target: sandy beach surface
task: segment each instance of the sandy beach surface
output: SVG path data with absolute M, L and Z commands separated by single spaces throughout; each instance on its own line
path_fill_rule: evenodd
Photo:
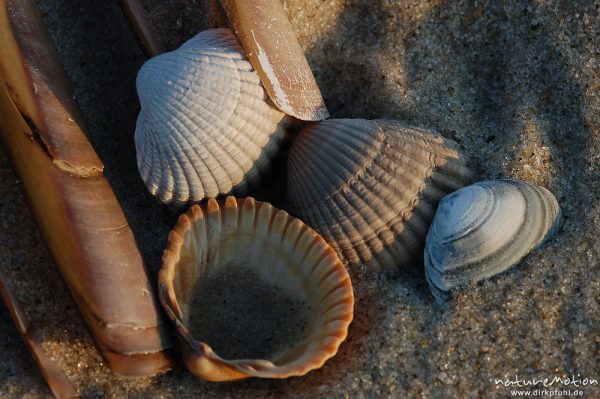
M 428 290 L 422 269 L 418 267 L 393 273 L 353 273 L 356 300 L 355 319 L 337 356 L 304 377 L 285 380 L 250 380 L 219 385 L 195 379 L 179 361 L 173 371 L 153 378 L 126 379 L 113 376 L 99 355 L 54 265 L 29 211 L 16 178 L 3 151 L 0 158 L 0 268 L 19 295 L 49 353 L 63 367 L 84 398 L 372 398 L 387 397 L 462 398 L 510 398 L 512 389 L 496 384 L 494 380 L 528 380 L 570 376 L 600 380 L 600 106 L 600 1 L 546 1 L 288 0 L 283 2 L 333 117 L 391 118 L 436 131 L 458 142 L 469 158 L 477 179 L 518 178 L 542 185 L 554 193 L 562 209 L 561 226 L 556 236 L 523 260 L 518 266 L 483 283 L 461 289 L 445 307 L 436 305 Z M 37 0 L 87 121 L 91 141 L 106 165 L 105 172 L 123 206 L 149 267 L 156 272 L 167 233 L 177 218 L 155 202 L 137 174 L 133 134 L 138 108 L 134 78 L 144 58 L 115 1 Z M 18 335 L 4 305 L 0 304 L 0 398 L 39 398 L 51 395 Z M 161 26 L 171 48 L 208 25 L 199 0 L 171 0 L 143 3 Z M 600 397 L 600 386 L 555 385 L 549 389 L 580 389 L 587 398 Z

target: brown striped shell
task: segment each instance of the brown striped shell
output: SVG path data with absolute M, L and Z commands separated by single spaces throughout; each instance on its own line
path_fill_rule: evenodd
M 391 120 L 338 119 L 311 124 L 301 131 L 291 146 L 288 162 L 288 189 L 286 203 L 290 213 L 300 218 L 322 235 L 337 250 L 339 255 L 353 265 L 364 264 L 375 270 L 406 265 L 421 259 L 424 241 L 438 202 L 444 195 L 466 185 L 470 179 L 470 173 L 456 143 L 431 132 L 406 126 Z
M 251 198 L 241 199 L 228 197 L 223 202 L 212 199 L 200 206 L 195 205 L 182 215 L 169 236 L 169 244 L 163 255 L 163 262 L 159 277 L 159 294 L 163 307 L 176 326 L 185 363 L 189 370 L 200 378 L 213 381 L 237 380 L 249 377 L 282 378 L 302 375 L 323 365 L 326 360 L 335 355 L 341 342 L 345 339 L 353 314 L 353 293 L 349 275 L 332 248 L 316 233 L 300 221 L 266 203 L 258 202 Z M 256 283 L 267 282 L 293 297 L 305 301 L 310 309 L 303 337 L 297 341 L 286 342 L 283 348 L 261 359 L 225 359 L 214 351 L 209 342 L 200 342 L 191 333 L 194 298 L 202 284 L 227 269 L 231 269 L 256 276 Z M 227 328 L 234 329 L 237 325 L 227 324 Z M 211 306 L 210 313 L 219 311 Z M 231 291 L 225 288 L 223 295 Z M 237 297 L 228 299 L 236 301 Z

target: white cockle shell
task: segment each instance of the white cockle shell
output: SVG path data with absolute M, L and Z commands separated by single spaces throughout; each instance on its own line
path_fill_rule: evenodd
M 136 128 L 135 139 L 139 172 L 148 189 L 162 203 L 184 204 L 232 192 L 241 195 L 247 191 L 248 184 L 256 183 L 260 175 L 270 167 L 270 160 L 277 152 L 284 133 L 286 116 L 267 102 L 267 96 L 256 73 L 229 29 L 214 29 L 202 32 L 185 43 L 177 50 L 154 57 L 143 65 L 137 77 L 137 89 L 141 106 Z
M 420 261 L 427 231 L 434 214 L 437 202 L 445 195 L 469 183 L 470 173 L 456 143 L 431 132 L 406 126 L 391 120 L 334 119 L 312 124 L 300 131 L 291 146 L 288 162 L 288 188 L 286 205 L 291 213 L 304 221 L 321 234 L 345 260 L 354 265 L 362 263 L 375 270 L 401 266 Z
M 490 277 L 506 270 L 517 263 L 532 250 L 552 235 L 556 231 L 560 214 L 560 208 L 554 196 L 546 189 L 523 181 L 513 180 L 495 180 L 479 182 L 457 191 L 445 197 L 441 200 L 427 237 L 425 253 L 425 271 L 430 290 L 438 302 L 443 302 L 452 288 L 464 285 Z

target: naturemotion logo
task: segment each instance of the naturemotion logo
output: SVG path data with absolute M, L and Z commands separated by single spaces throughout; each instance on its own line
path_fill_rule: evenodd
M 599 386 L 598 379 L 594 378 L 583 377 L 578 373 L 576 378 L 576 375 L 566 376 L 558 376 L 542 378 L 523 378 L 516 375 L 506 379 L 494 378 L 494 385 L 512 388 L 510 396 L 522 397 L 520 396 L 549 397 L 581 397 L 584 393 L 583 388 L 593 386 Z
M 564 377 L 556 376 L 552 378 L 543 378 L 539 379 L 535 378 L 527 379 L 520 379 L 516 374 L 514 379 L 494 379 L 494 383 L 497 385 L 502 385 L 506 387 L 536 387 L 541 385 L 546 388 L 556 385 L 569 386 L 577 387 L 576 388 L 588 386 L 598 385 L 598 380 L 591 378 L 583 378 L 578 374 L 577 378 L 573 375 L 570 377 Z

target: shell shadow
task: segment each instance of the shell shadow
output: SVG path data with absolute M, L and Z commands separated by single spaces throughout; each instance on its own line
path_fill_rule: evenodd
M 574 256 L 582 240 L 581 233 L 592 235 L 594 199 L 600 196 L 599 190 L 588 185 L 599 179 L 598 169 L 590 166 L 595 144 L 580 75 L 581 58 L 572 57 L 584 44 L 578 36 L 575 18 L 566 21 L 559 16 L 585 12 L 593 14 L 593 1 L 561 2 L 557 10 L 529 1 L 519 1 L 509 6 L 501 2 L 487 2 L 484 8 L 469 1 L 438 1 L 419 19 L 407 19 L 396 23 L 393 31 L 389 22 L 396 17 L 387 2 L 353 0 L 348 3 L 325 39 L 312 46 L 307 54 L 332 117 L 394 118 L 413 125 L 432 129 L 458 142 L 470 158 L 477 180 L 500 178 L 518 178 L 549 188 L 556 196 L 562 209 L 562 226 L 556 237 L 523 261 L 519 267 L 462 292 L 459 300 L 444 307 L 441 315 L 434 311 L 433 301 L 422 301 L 432 328 L 426 334 L 439 345 L 422 354 L 432 358 L 444 346 L 449 346 L 450 339 L 439 340 L 434 337 L 463 333 L 455 320 L 462 320 L 461 309 L 476 306 L 486 309 L 486 301 L 498 304 L 510 297 L 525 301 L 523 294 L 533 292 L 542 304 L 545 288 L 538 283 L 547 279 L 558 281 L 561 275 L 571 274 L 569 264 L 557 265 L 551 259 L 565 259 L 559 248 Z M 530 321 L 529 306 L 510 309 L 516 323 L 507 323 L 505 337 L 525 335 L 519 329 L 528 328 Z M 580 270 L 570 283 L 577 292 L 593 292 L 591 279 Z M 481 319 L 472 326 L 484 341 L 488 339 L 481 331 L 495 331 L 491 321 Z M 566 315 L 574 309 L 562 298 L 559 313 Z M 584 307 L 576 311 L 579 318 L 592 310 Z M 484 383 L 490 379 L 489 370 L 481 369 Z M 424 366 L 434 374 L 436 364 L 429 363 Z M 576 357 L 574 348 L 569 346 L 570 358 Z M 415 295 L 423 295 L 423 290 L 414 289 Z M 525 282 L 514 285 L 522 277 Z M 350 76 L 348 70 L 357 71 Z
M 594 9 L 593 1 L 583 1 L 559 4 L 557 11 L 548 6 L 539 6 L 530 1 L 520 1 L 508 8 L 501 2 L 492 2 L 481 8 L 462 0 L 450 7 L 447 2 L 439 3 L 419 24 L 419 32 L 411 36 L 406 45 L 406 71 L 414 108 L 429 113 L 431 126 L 461 143 L 470 155 L 475 172 L 483 178 L 518 178 L 548 187 L 558 199 L 562 212 L 561 228 L 556 238 L 542 248 L 548 248 L 548 259 L 557 256 L 556 247 L 562 247 L 565 252 L 573 254 L 583 238 L 574 232 L 582 229 L 591 234 L 594 200 L 599 194 L 597 189 L 589 187 L 587 182 L 596 181 L 600 175 L 590 167 L 590 152 L 594 147 L 593 134 L 588 119 L 583 89 L 578 71 L 583 67 L 570 53 L 584 47 L 583 39 L 573 35 L 577 30 L 576 22 L 560 20 L 561 12 L 569 14 Z M 568 272 L 566 264 L 531 273 L 537 277 L 549 277 Z M 505 290 L 515 274 L 507 273 L 494 280 Z M 538 258 L 526 259 L 522 265 L 530 270 L 543 262 L 537 250 Z M 580 273 L 575 284 L 583 291 L 590 283 Z M 537 167 L 541 172 L 530 172 L 527 165 Z M 529 310 L 524 308 L 516 311 L 525 316 Z M 419 123 L 421 118 L 415 115 L 415 123 Z M 565 302 L 563 310 L 570 308 Z
M 537 20 L 536 7 L 529 1 L 520 1 L 516 7 L 505 7 L 501 2 L 491 3 L 484 8 L 473 7 L 468 1 L 461 1 L 451 8 L 446 1 L 433 6 L 421 20 L 409 20 L 401 33 L 402 40 L 399 44 L 387 21 L 397 17 L 383 1 L 351 0 L 339 15 L 326 38 L 311 46 L 307 55 L 333 117 L 392 118 L 418 126 L 432 129 L 458 142 L 472 158 L 471 164 L 479 178 L 520 177 L 513 170 L 525 161 L 518 149 L 527 143 L 517 141 L 529 123 L 534 125 L 541 140 L 539 144 L 549 147 L 548 166 L 554 176 L 522 176 L 535 183 L 549 186 L 563 206 L 567 220 L 581 214 L 592 202 L 584 181 L 597 176 L 586 173 L 575 182 L 567 178 L 569 171 L 587 163 L 586 156 L 591 146 L 591 130 L 585 119 L 581 89 L 575 81 L 575 75 L 561 50 L 557 36 L 552 27 Z M 385 73 L 394 68 L 382 66 L 386 62 L 395 67 L 397 75 Z M 591 6 L 593 2 L 580 0 L 580 5 Z M 352 36 L 352 48 L 345 47 Z M 345 72 L 352 69 L 357 73 L 350 75 Z
M 311 46 L 306 52 L 307 57 L 332 118 L 359 118 L 372 119 L 384 116 L 397 116 L 387 112 L 388 108 L 389 89 L 379 67 L 380 52 L 388 34 L 387 19 L 394 17 L 385 11 L 383 0 L 370 1 L 360 0 L 349 0 L 338 15 L 334 23 L 322 37 L 324 38 Z M 363 25 L 369 25 L 369 30 L 363 29 Z M 349 69 L 354 73 L 348 74 Z
M 522 366 L 522 373 L 538 376 L 553 369 L 576 374 L 580 348 L 566 344 L 561 355 L 548 356 L 556 349 L 542 336 L 560 336 L 561 331 L 576 329 L 576 324 L 558 321 L 575 313 L 579 318 L 591 311 L 579 300 L 576 311 L 568 299 L 559 292 L 566 287 L 584 292 L 593 290 L 584 269 L 575 270 L 561 260 L 574 256 L 585 235 L 593 234 L 593 198 L 598 196 L 598 190 L 586 187 L 586 182 L 598 180 L 598 174 L 588 167 L 590 152 L 594 145 L 592 132 L 587 121 L 585 99 L 577 71 L 583 67 L 568 54 L 582 44 L 570 33 L 578 31 L 573 27 L 561 28 L 560 14 L 529 1 L 520 1 L 510 8 L 499 2 L 488 3 L 483 10 L 465 1 L 450 6 L 444 2 L 435 7 L 420 24 L 419 32 L 407 42 L 406 74 L 415 109 L 427 111 L 431 116 L 431 126 L 460 142 L 471 156 L 472 166 L 481 178 L 518 178 L 548 187 L 556 196 L 562 209 L 561 229 L 555 238 L 521 262 L 518 270 L 513 269 L 482 284 L 464 290 L 456 303 L 450 305 L 434 333 L 458 334 L 457 320 L 464 320 L 470 312 L 480 332 L 477 341 L 490 347 L 504 341 L 513 342 L 517 352 L 514 357 Z M 511 372 L 509 364 L 493 369 L 481 368 L 479 372 L 482 381 Z M 587 8 L 593 5 L 586 1 L 570 4 L 562 3 L 560 7 Z M 535 319 L 546 320 L 541 337 L 536 335 Z M 475 314 L 476 307 L 490 316 L 484 319 Z M 551 302 L 555 302 L 555 314 L 544 309 Z M 451 346 L 454 338 L 442 340 L 442 346 Z M 486 355 L 475 351 L 475 358 L 484 359 Z M 573 275 L 566 281 L 560 276 Z
M 529 1 L 520 1 L 516 7 L 505 7 L 499 2 L 490 3 L 485 9 L 473 7 L 467 2 L 460 2 L 459 11 L 440 3 L 420 24 L 420 34 L 413 37 L 407 44 L 407 57 L 406 61 L 408 81 L 417 109 L 431 111 L 433 126 L 443 133 L 455 131 L 452 135 L 468 149 L 477 171 L 488 178 L 520 176 L 535 183 L 549 186 L 559 199 L 567 220 L 583 215 L 592 203 L 583 182 L 593 177 L 584 170 L 580 179 L 573 181 L 569 178 L 570 171 L 580 169 L 591 146 L 591 132 L 585 121 L 582 93 L 576 82 L 575 74 L 561 49 L 566 43 L 560 41 L 554 27 L 561 21 L 554 20 L 555 25 L 543 24 L 540 15 L 548 10 L 540 10 Z M 527 133 L 524 128 L 528 121 L 536 126 L 540 142 L 535 144 L 549 147 L 548 165 L 543 165 L 551 172 L 549 176 L 528 176 L 519 170 L 521 158 L 533 149 L 522 150 L 529 143 L 519 142 L 519 136 Z M 509 154 L 508 162 L 504 163 L 499 158 L 505 154 Z M 442 103 L 432 101 L 432 97 L 448 99 Z M 500 166 L 496 172 L 493 164 Z

